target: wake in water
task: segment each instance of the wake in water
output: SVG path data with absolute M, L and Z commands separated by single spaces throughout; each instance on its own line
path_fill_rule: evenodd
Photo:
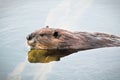
M 87 9 L 88 8 L 89 8 L 93 1 L 94 0 L 78 0 L 80 1 L 76 0 L 64 0 L 63 2 L 50 11 L 48 15 L 44 26 L 48 25 L 49 26 L 53 28 L 59 28 L 61 27 L 63 29 L 70 29 L 74 26 L 75 28 L 76 23 L 77 23 L 81 22 L 79 21 L 81 17 Z
M 8 76 L 7 80 L 21 80 L 21 73 L 23 72 L 27 62 L 27 57 L 26 60 L 17 65 L 13 71 L 14 72 L 11 72 Z
M 54 63 L 46 63 L 48 64 L 43 64 L 37 67 L 35 71 L 36 73 L 33 79 L 34 80 L 47 80 L 46 77 L 47 79 L 47 74 L 49 74 L 52 70 L 53 65 L 54 67 Z M 40 69 L 40 67 L 41 67 L 41 68 Z

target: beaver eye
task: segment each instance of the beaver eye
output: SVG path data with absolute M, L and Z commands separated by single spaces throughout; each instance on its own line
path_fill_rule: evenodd
M 58 37 L 58 32 L 54 32 L 53 36 L 56 38 Z
M 40 34 L 41 38 L 42 37 L 46 34 Z

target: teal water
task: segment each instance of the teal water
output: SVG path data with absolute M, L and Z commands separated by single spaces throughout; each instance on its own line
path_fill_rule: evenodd
M 119 0 L 64 0 L 59 1 L 57 0 L 34 0 L 36 1 L 28 0 L 0 0 L 0 80 L 119 80 L 120 78 L 120 66 L 120 49 L 119 47 L 109 48 L 104 48 L 85 51 L 78 52 L 76 53 L 63 58 L 58 62 L 51 62 L 46 64 L 40 63 L 29 63 L 27 59 L 27 54 L 29 50 L 29 48 L 26 43 L 26 36 L 33 31 L 38 29 L 41 28 L 46 25 L 50 25 L 52 27 L 67 29 L 73 31 L 79 31 L 100 32 L 104 32 L 120 36 L 120 9 L 119 11 L 120 5 L 119 6 L 120 2 Z

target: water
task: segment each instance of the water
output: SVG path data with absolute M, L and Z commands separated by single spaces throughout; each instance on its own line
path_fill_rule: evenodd
M 61 59 L 62 60 L 58 62 L 42 63 L 29 63 L 27 59 L 27 53 L 29 49 L 29 48 L 26 44 L 26 38 L 25 40 L 26 35 L 37 29 L 38 29 L 46 25 L 48 25 L 51 27 L 62 28 L 75 31 L 81 31 L 100 32 L 104 32 L 113 34 L 118 35 L 120 35 L 120 23 L 119 25 L 120 17 L 120 9 L 119 11 L 120 5 L 119 6 L 120 2 L 119 0 L 58 0 L 51 0 L 53 1 L 47 0 L 34 0 L 36 1 L 28 0 L 11 0 L 13 1 L 7 0 L 0 0 L 0 56 L 0 79 L 3 80 L 58 80 L 119 80 L 120 78 L 120 71 L 119 73 L 120 67 L 120 48 L 104 48 L 78 52 L 74 54 L 65 57 Z

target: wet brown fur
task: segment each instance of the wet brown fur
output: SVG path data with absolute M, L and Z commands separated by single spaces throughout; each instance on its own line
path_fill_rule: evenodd
M 32 37 L 33 42 L 30 42 L 30 40 L 27 40 L 29 46 L 30 45 L 32 48 L 37 49 L 76 49 L 83 50 L 92 49 L 106 47 L 116 47 L 120 46 L 120 37 L 117 36 L 104 33 L 97 33 L 81 32 L 73 32 L 61 29 L 50 28 L 46 27 L 48 28 L 43 28 L 32 33 L 27 37 L 33 36 Z

